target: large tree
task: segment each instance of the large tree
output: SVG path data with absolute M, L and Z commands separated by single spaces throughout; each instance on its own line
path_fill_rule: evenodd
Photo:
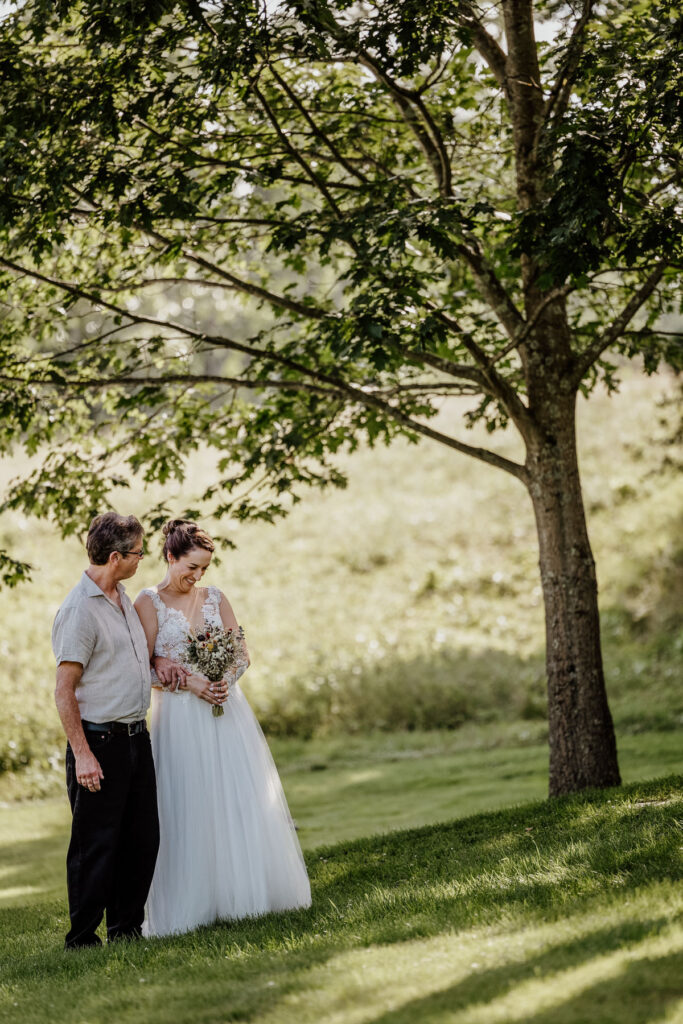
M 619 783 L 616 746 L 604 685 L 595 566 L 586 526 L 575 440 L 576 394 L 616 383 L 612 352 L 641 357 L 646 371 L 681 357 L 677 340 L 659 328 L 662 314 L 673 310 L 681 266 L 681 13 L 670 0 L 561 2 L 440 0 L 290 0 L 262 5 L 255 0 L 123 2 L 29 0 L 2 26 L 0 269 L 5 287 L 0 364 L 3 448 L 20 444 L 43 461 L 13 485 L 3 506 L 54 518 L 65 533 L 81 529 L 89 514 L 107 503 L 111 488 L 135 472 L 155 486 L 182 472 L 187 454 L 202 444 L 218 450 L 217 467 L 196 511 L 216 516 L 275 517 L 308 485 L 343 484 L 334 453 L 401 434 L 442 444 L 514 476 L 529 494 L 536 518 L 546 616 L 551 794 Z M 465 426 L 477 421 L 518 432 L 526 456 L 518 461 L 445 432 L 436 414 L 449 397 L 473 396 Z M 246 302 L 246 315 L 220 316 L 212 301 L 225 292 Z M 16 580 L 26 569 L 4 552 L 6 576 Z

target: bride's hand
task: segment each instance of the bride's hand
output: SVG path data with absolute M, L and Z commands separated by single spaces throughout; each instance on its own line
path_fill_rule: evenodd
M 184 687 L 189 690 L 201 699 L 213 705 L 220 705 L 224 703 L 228 695 L 228 687 L 226 682 L 222 680 L 214 683 L 209 681 L 206 677 L 200 674 L 193 673 L 186 676 Z
M 179 688 L 183 688 L 188 672 L 180 664 L 162 656 L 155 656 L 152 663 L 157 676 L 163 686 L 175 690 Z

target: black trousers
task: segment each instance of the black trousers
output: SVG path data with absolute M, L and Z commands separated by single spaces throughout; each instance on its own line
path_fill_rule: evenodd
M 75 757 L 69 744 L 66 753 L 66 782 L 72 813 L 72 834 L 67 856 L 67 882 L 71 928 L 66 937 L 65 949 L 102 944 L 95 932 L 106 913 L 108 940 L 140 937 L 144 915 L 144 907 L 152 880 L 159 844 L 159 829 L 154 768 L 149 733 L 145 731 L 134 735 L 88 731 L 85 736 L 104 773 L 100 791 L 92 792 L 77 783 L 75 768 Z

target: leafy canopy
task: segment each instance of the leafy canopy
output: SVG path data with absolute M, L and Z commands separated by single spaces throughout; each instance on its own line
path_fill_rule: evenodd
M 217 451 L 217 468 L 190 514 L 273 519 L 299 498 L 303 486 L 344 485 L 333 456 L 360 443 L 425 436 L 526 479 L 525 467 L 441 431 L 435 416 L 448 397 L 472 395 L 468 424 L 482 419 L 491 431 L 512 422 L 524 432 L 535 416 L 528 357 L 548 345 L 542 312 L 557 304 L 569 332 L 569 356 L 552 387 L 590 390 L 599 379 L 616 386 L 611 352 L 643 357 L 645 369 L 681 364 L 680 335 L 663 330 L 662 315 L 679 312 L 676 287 L 681 273 L 682 15 L 671 0 L 533 5 L 536 26 L 554 41 L 537 45 L 539 78 L 512 82 L 496 4 L 322 0 L 108 3 L 30 0 L 1 25 L 0 270 L 4 292 L 0 355 L 0 453 L 21 447 L 40 462 L 12 485 L 1 507 L 53 518 L 68 535 L 111 501 L 111 491 L 139 473 L 157 494 L 171 477 L 183 479 L 188 455 L 203 445 Z M 519 141 L 520 88 L 542 94 L 530 154 Z M 0 567 L 11 584 L 29 571 L 3 552 Z M 149 510 L 150 527 L 168 514 L 162 500 Z

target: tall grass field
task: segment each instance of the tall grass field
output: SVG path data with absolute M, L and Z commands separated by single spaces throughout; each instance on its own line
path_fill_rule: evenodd
M 468 724 L 522 723 L 514 735 L 537 735 L 545 720 L 544 629 L 535 532 L 530 503 L 521 485 L 506 475 L 431 443 L 398 443 L 387 449 L 364 450 L 342 461 L 350 479 L 347 490 L 309 494 L 282 523 L 232 527 L 237 549 L 208 571 L 207 580 L 225 590 L 247 632 L 254 664 L 242 683 L 268 735 L 301 738 L 400 730 L 457 730 Z M 676 424 L 676 380 L 665 373 L 649 378 L 625 366 L 621 391 L 611 398 L 600 392 L 581 404 L 579 433 L 584 490 L 598 569 L 608 692 L 619 734 L 678 729 L 683 725 L 681 608 L 683 604 L 683 460 L 672 438 Z M 80 539 L 61 540 L 53 526 L 9 513 L 0 522 L 0 545 L 35 564 L 34 583 L 0 593 L 0 700 L 0 798 L 50 791 L 52 778 L 61 778 L 63 739 L 53 702 L 54 668 L 49 637 L 55 611 L 86 565 Z M 182 509 L 212 473 L 208 455 L 190 457 L 187 480 L 164 494 L 171 508 Z M 157 538 L 150 537 L 147 555 L 128 589 L 133 594 L 163 577 Z M 119 511 L 138 513 L 163 495 L 136 486 L 119 494 Z M 511 439 L 504 434 L 479 439 L 519 458 Z M 462 433 L 458 410 L 444 410 L 442 428 Z M 0 485 L 21 467 L 20 459 L 0 464 Z

